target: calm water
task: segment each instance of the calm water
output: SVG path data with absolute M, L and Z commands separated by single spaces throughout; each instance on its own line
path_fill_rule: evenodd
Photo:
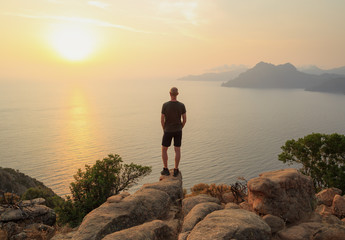
M 331 133 L 337 132 L 345 135 L 345 95 L 338 95 L 306 92 L 302 90 L 262 90 L 227 88 L 220 87 L 220 82 L 147 81 L 129 82 L 125 83 L 120 81 L 106 84 L 15 84 L 0 84 L 0 166 L 17 169 L 41 181 L 61 195 L 69 194 L 69 185 L 78 168 L 83 168 L 85 164 L 93 164 L 97 159 L 101 159 L 111 153 L 118 153 L 125 162 L 152 166 L 153 172 L 131 191 L 137 190 L 143 183 L 157 181 L 162 167 L 160 149 L 162 132 L 160 124 L 160 113 L 162 102 L 169 100 L 168 89 L 174 85 L 180 89 L 179 100 L 185 103 L 187 110 L 187 122 L 183 135 L 182 157 L 180 165 L 184 181 L 184 188 L 188 189 L 199 182 L 212 183 L 234 183 L 240 175 L 248 179 L 258 176 L 261 172 L 289 167 L 278 161 L 277 155 L 281 152 L 280 147 L 289 139 L 302 137 L 313 132 Z M 169 149 L 169 166 L 173 168 L 173 149 Z

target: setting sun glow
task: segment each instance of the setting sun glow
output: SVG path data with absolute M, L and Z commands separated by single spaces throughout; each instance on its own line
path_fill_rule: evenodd
M 84 60 L 94 51 L 95 45 L 95 41 L 91 33 L 85 29 L 80 27 L 70 26 L 64 26 L 66 27 L 61 27 L 54 31 L 52 35 L 52 44 L 54 48 L 59 54 L 62 57 L 70 61 L 79 61 Z

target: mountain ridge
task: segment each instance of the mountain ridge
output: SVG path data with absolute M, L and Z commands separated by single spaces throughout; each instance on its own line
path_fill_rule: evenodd
M 237 77 L 222 84 L 222 86 L 227 87 L 250 88 L 254 88 L 265 89 L 269 88 L 298 89 L 304 89 L 307 91 L 327 92 L 334 93 L 345 93 L 345 76 L 336 74 L 328 73 L 320 74 L 322 75 L 311 74 L 299 71 L 295 66 L 289 63 L 278 65 L 271 64 L 271 63 L 260 62 L 252 68 L 242 73 Z

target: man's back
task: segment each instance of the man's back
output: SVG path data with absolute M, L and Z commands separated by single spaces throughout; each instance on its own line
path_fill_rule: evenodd
M 162 107 L 162 114 L 164 114 L 165 118 L 164 132 L 174 132 L 181 131 L 182 127 L 181 116 L 186 113 L 186 109 L 184 104 L 178 101 L 169 101 L 165 103 L 164 103 Z

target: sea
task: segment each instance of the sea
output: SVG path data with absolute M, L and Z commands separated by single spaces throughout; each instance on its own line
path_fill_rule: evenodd
M 16 169 L 42 182 L 62 197 L 70 194 L 69 184 L 74 181 L 73 176 L 79 168 L 84 170 L 86 165 L 91 165 L 110 154 L 119 154 L 124 163 L 135 163 L 152 167 L 152 173 L 142 179 L 128 191 L 134 192 L 144 184 L 158 181 L 162 169 L 161 150 L 161 140 L 163 132 L 160 123 L 161 105 L 169 99 L 169 90 L 173 85 L 179 88 L 178 100 L 185 104 L 187 111 L 187 123 L 183 130 L 182 153 L 180 168 L 183 178 L 183 186 L 188 192 L 196 183 L 234 184 L 240 177 L 249 180 L 264 172 L 299 166 L 295 165 L 289 166 L 278 160 L 278 155 L 287 140 L 300 138 L 312 133 L 335 133 L 345 134 L 345 95 L 311 92 L 307 92 L 301 89 L 250 89 L 221 87 L 221 82 L 188 81 L 168 80 L 148 80 L 93 82 L 8 82 L 0 82 L 0 166 Z M 170 169 L 174 167 L 174 151 L 171 147 L 168 152 Z

